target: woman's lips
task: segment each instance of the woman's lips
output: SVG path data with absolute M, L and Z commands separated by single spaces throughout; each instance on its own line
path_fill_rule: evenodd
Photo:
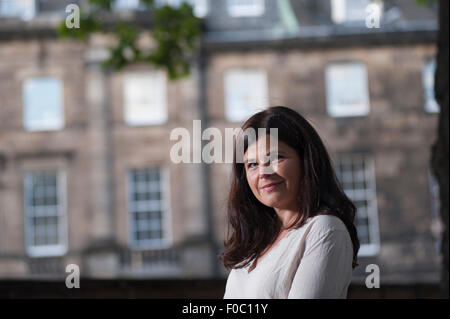
M 265 185 L 262 187 L 261 188 L 261 189 L 266 191 L 270 191 L 274 189 L 283 182 L 278 182 L 276 183 L 272 183 Z

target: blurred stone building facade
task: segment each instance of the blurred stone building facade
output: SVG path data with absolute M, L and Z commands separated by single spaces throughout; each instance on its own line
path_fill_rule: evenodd
M 274 1 L 270 0 L 236 1 L 231 0 L 193 1 L 196 14 L 205 18 L 204 49 L 188 78 L 174 82 L 168 80 L 166 74 L 147 65 L 134 65 L 117 72 L 105 72 L 101 67 L 110 38 L 96 35 L 87 43 L 59 39 L 54 30 L 57 21 L 65 17 L 65 6 L 76 1 L 3 1 L 0 10 L 0 278 L 59 278 L 65 275 L 66 264 L 78 264 L 83 277 L 134 278 L 200 278 L 223 277 L 227 274 L 217 259 L 226 235 L 226 198 L 229 185 L 230 164 L 174 163 L 170 158 L 172 128 L 186 128 L 195 142 L 193 120 L 202 119 L 201 128 L 237 128 L 253 111 L 273 105 L 288 105 L 305 116 L 317 130 L 329 151 L 344 189 L 358 208 L 357 224 L 361 242 L 359 264 L 354 273 L 354 284 L 364 284 L 366 264 L 378 264 L 382 283 L 433 283 L 439 281 L 439 204 L 435 182 L 429 171 L 430 147 L 435 138 L 438 108 L 432 98 L 433 63 L 437 25 L 435 8 L 422 7 L 405 0 L 385 2 L 372 9 L 381 11 L 379 28 L 366 26 L 369 1 L 333 0 Z M 140 14 L 137 1 L 115 1 L 117 18 L 131 19 Z M 165 1 L 175 6 L 180 1 Z

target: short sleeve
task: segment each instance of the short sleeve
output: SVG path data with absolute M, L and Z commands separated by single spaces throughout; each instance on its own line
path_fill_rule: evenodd
M 233 280 L 234 270 L 231 270 L 229 274 L 226 282 L 225 291 L 223 298 L 224 299 L 229 299 L 233 298 L 233 292 L 235 289 L 234 290 Z
M 304 254 L 296 271 L 288 296 L 291 299 L 311 299 L 315 298 L 326 299 L 331 299 L 346 298 L 347 293 L 347 289 L 351 281 L 352 273 L 353 247 L 348 231 L 342 227 L 326 227 L 319 225 L 308 234 L 307 243 Z

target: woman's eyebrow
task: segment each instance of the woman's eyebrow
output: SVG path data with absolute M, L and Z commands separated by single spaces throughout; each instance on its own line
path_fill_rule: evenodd
M 286 152 L 282 150 L 278 149 L 273 149 L 275 150 L 271 150 L 265 155 L 270 155 L 275 153 L 276 154 L 280 153 L 281 154 L 286 154 Z M 256 163 L 256 159 L 252 158 L 247 158 L 249 159 L 245 159 L 244 162 L 245 163 L 251 162 L 252 163 Z
M 271 149 L 270 154 L 278 153 L 282 154 L 286 154 L 286 152 L 282 150 L 278 149 L 274 149 L 276 150 L 272 150 Z M 269 156 L 269 153 L 268 154 Z
M 277 154 L 278 153 L 282 154 L 286 154 L 286 152 L 282 150 L 276 149 L 272 150 L 271 150 L 266 153 L 266 156 L 273 154 Z M 256 159 L 252 158 L 250 158 L 245 160 L 244 159 L 244 163 L 251 162 L 256 162 Z

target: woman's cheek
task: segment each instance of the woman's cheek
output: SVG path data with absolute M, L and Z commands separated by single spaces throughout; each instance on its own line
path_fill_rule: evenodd
M 255 193 L 257 189 L 257 185 L 254 184 L 258 181 L 255 178 L 255 174 L 251 171 L 247 171 L 246 175 L 248 183 L 250 187 L 253 192 L 254 193 Z
M 259 194 L 258 181 L 258 174 L 252 174 L 254 175 L 250 178 L 252 178 L 252 182 L 253 190 L 255 194 Z
M 298 164 L 293 161 L 282 161 L 284 162 L 280 163 L 278 167 L 281 175 L 286 178 L 293 178 L 293 177 L 298 175 Z
M 271 167 L 274 173 L 279 176 L 283 178 L 285 178 L 286 173 L 285 175 L 286 167 L 285 169 L 286 163 L 283 161 L 277 161 L 279 162 L 275 162 Z

